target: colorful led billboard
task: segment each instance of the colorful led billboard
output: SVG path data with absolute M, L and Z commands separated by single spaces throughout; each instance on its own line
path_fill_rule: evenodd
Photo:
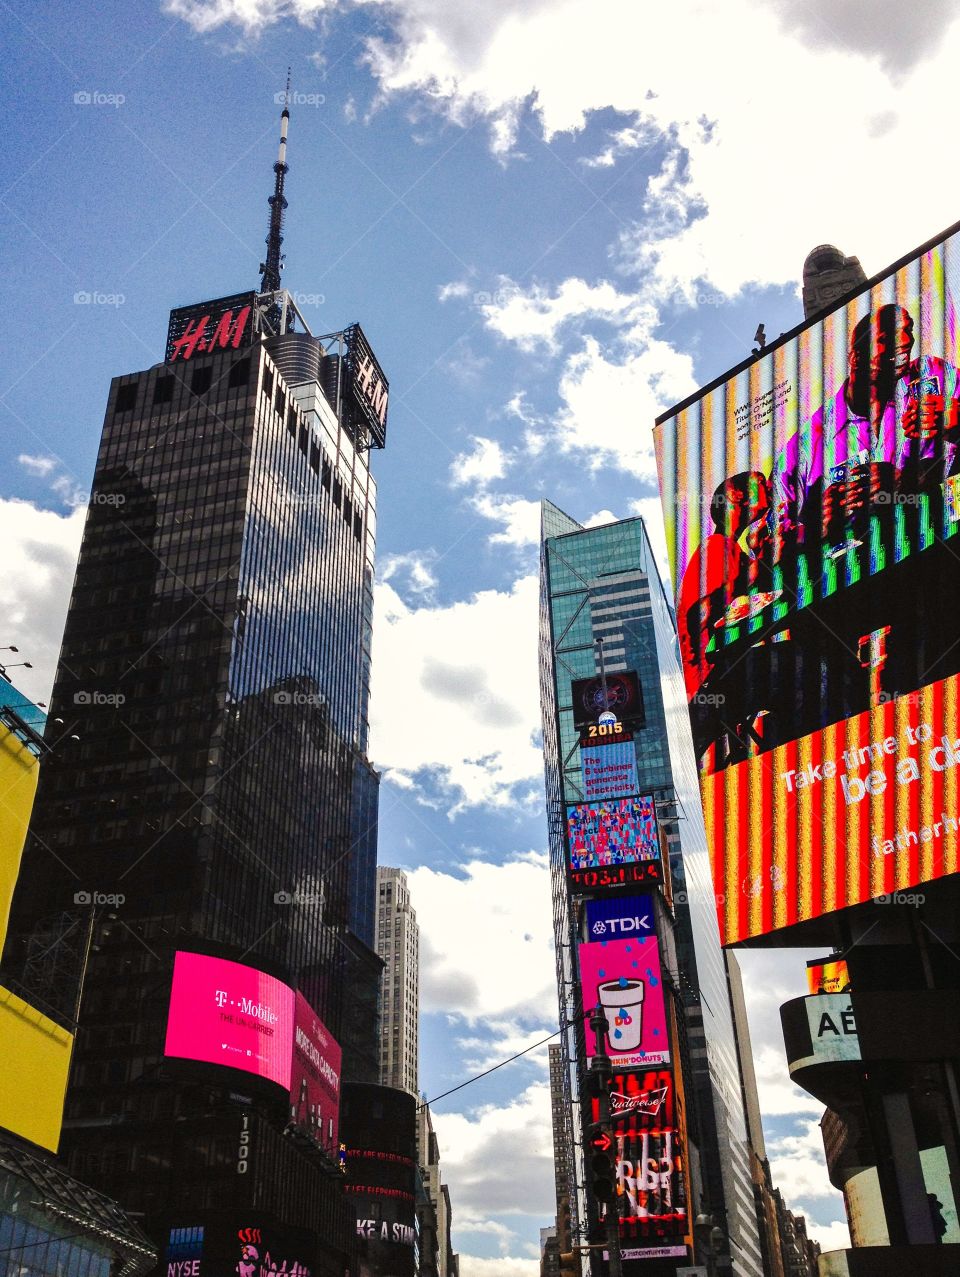
M 290 1089 L 294 1016 L 294 992 L 287 984 L 255 968 L 220 958 L 180 951 L 176 953 L 164 1055 L 225 1066 L 248 1072 Z
M 290 1089 L 291 1122 L 332 1154 L 337 1148 L 342 1050 L 302 994 L 298 990 L 295 1000 L 293 1050 Z
M 658 943 L 655 937 L 633 939 L 590 941 L 579 945 L 580 975 L 584 1011 L 599 1005 L 603 1007 L 608 1024 L 607 1047 L 614 1068 L 626 1069 L 641 1068 L 670 1062 L 670 1046 L 667 1028 Z
M 610 1096 L 611 1128 L 616 1148 L 617 1186 L 616 1206 L 622 1250 L 637 1248 L 632 1258 L 687 1254 L 683 1240 L 689 1230 L 685 1136 L 682 1097 L 677 1094 L 674 1077 L 670 1070 L 647 1070 L 640 1072 L 613 1073 Z M 592 1100 L 594 1121 L 599 1120 L 598 1100 Z
M 658 421 L 656 444 L 683 666 L 725 944 L 751 938 L 960 870 L 960 642 L 956 641 L 960 599 L 960 342 L 960 236 L 954 231 L 889 271 L 842 308 L 806 326 Z
M 651 796 L 632 796 L 571 805 L 567 806 L 567 828 L 569 844 L 570 867 L 575 870 L 659 860 L 660 853 L 654 802 Z
M 636 792 L 638 785 L 635 745 L 630 739 L 599 746 L 582 746 L 580 751 L 584 798 L 588 802 L 605 799 Z
M 610 733 L 595 731 L 598 726 L 605 726 L 611 715 L 621 729 L 643 728 L 645 720 L 644 703 L 638 678 L 635 671 L 608 673 L 605 677 L 574 680 L 571 685 L 571 697 L 575 727 L 581 732 L 586 740 L 601 739 Z

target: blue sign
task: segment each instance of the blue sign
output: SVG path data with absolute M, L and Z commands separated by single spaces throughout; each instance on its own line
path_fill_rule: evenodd
M 586 901 L 587 941 L 597 941 L 651 936 L 655 935 L 652 896 L 591 898 Z

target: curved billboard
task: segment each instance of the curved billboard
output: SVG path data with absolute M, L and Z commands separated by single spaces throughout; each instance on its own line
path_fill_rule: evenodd
M 164 1055 L 224 1066 L 245 1071 L 289 1089 L 291 1080 L 291 1057 L 294 1027 L 294 992 L 287 984 L 256 968 L 241 963 L 197 953 L 178 951 L 175 958 Z
M 960 612 L 960 238 L 955 228 L 874 280 L 840 308 L 804 326 L 658 420 L 655 438 L 685 682 L 710 842 L 722 937 L 726 944 L 751 939 L 960 870 L 960 651 L 956 619 Z

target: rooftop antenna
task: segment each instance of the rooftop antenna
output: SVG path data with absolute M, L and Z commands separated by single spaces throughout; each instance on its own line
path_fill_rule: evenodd
M 287 172 L 286 150 L 289 119 L 290 85 L 290 67 L 288 71 L 281 121 L 281 130 L 278 157 L 274 165 L 275 181 L 274 193 L 269 197 L 270 215 L 268 234 L 266 239 L 267 251 L 265 261 L 260 264 L 261 276 L 260 293 L 271 293 L 279 290 L 284 257 L 281 251 L 283 240 L 283 217 L 288 204 L 283 191 Z M 271 307 L 270 321 L 279 317 L 280 307 Z

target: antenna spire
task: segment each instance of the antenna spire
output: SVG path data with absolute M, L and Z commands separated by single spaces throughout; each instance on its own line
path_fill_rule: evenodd
M 288 67 L 286 87 L 283 97 L 284 105 L 281 114 L 281 127 L 278 157 L 274 165 L 275 181 L 274 193 L 269 197 L 270 215 L 268 234 L 266 239 L 267 251 L 265 261 L 260 264 L 262 274 L 260 291 L 265 293 L 279 291 L 283 257 L 281 250 L 283 240 L 283 221 L 287 203 L 284 193 L 285 178 L 288 171 L 286 160 L 286 149 L 289 120 L 290 84 L 290 68 Z

